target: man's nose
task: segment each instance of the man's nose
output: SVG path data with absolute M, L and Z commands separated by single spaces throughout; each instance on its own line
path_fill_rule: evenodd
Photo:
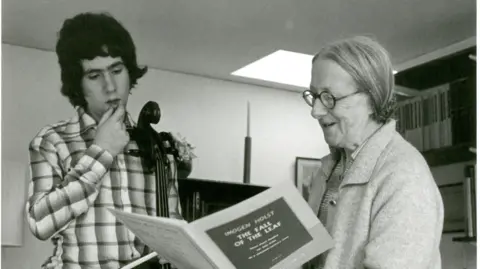
M 111 92 L 116 91 L 116 83 L 114 77 L 114 75 L 108 72 L 106 72 L 104 76 L 104 87 L 107 92 Z
M 327 108 L 325 107 L 321 101 L 317 99 L 317 100 L 314 101 L 311 111 L 311 116 L 316 119 L 318 119 L 321 117 L 325 116 L 328 112 Z

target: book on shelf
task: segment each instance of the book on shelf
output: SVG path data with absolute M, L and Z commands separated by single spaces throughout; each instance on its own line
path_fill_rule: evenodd
M 313 258 L 329 249 L 333 246 L 333 240 L 296 188 L 292 182 L 283 182 L 239 203 L 189 223 L 185 221 L 166 218 L 141 215 L 113 209 L 108 209 L 113 215 L 159 255 L 175 265 L 178 269 L 188 269 L 192 268 L 205 269 L 240 269 L 249 268 L 262 269 L 297 268 Z
M 471 143 L 475 141 L 476 134 L 475 87 L 475 78 L 469 77 L 448 83 L 436 86 L 432 88 L 423 90 L 421 95 L 407 99 L 398 103 L 398 107 L 396 112 L 397 124 L 397 130 L 414 146 L 420 151 L 424 152 L 430 150 Z
M 199 218 L 205 214 L 204 212 L 205 204 L 201 199 L 201 194 L 199 191 L 195 191 L 192 196 L 187 196 L 186 199 L 186 206 L 182 208 L 184 210 L 183 214 L 182 214 L 187 221 L 194 220 Z

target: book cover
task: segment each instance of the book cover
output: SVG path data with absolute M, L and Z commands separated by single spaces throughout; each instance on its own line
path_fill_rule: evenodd
M 119 221 L 123 223 L 141 240 L 162 257 L 174 264 L 178 269 L 236 269 L 252 268 L 259 269 L 281 269 L 297 268 L 318 255 L 326 251 L 333 246 L 333 240 L 311 209 L 292 182 L 285 182 L 272 187 L 244 201 L 189 223 L 185 221 L 159 217 L 141 215 L 114 209 L 108 209 Z
M 232 221 L 206 231 L 209 236 L 221 249 L 236 268 L 270 268 L 302 246 L 314 240 L 307 230 L 300 222 L 283 198 L 280 198 L 250 213 Z M 295 230 L 295 234 L 291 233 Z

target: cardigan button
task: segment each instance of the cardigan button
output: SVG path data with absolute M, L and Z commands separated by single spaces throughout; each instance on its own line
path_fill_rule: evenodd
M 334 200 L 330 200 L 329 203 L 330 205 L 334 206 L 338 203 Z

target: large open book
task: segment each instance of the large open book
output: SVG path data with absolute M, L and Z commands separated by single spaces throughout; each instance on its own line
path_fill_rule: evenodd
M 324 252 L 334 245 L 331 237 L 296 188 L 291 182 L 284 182 L 268 189 L 242 202 L 225 209 L 189 223 L 179 220 L 134 214 L 112 209 L 109 209 L 112 213 L 146 244 L 163 257 L 180 269 L 262 269 L 297 268 L 314 257 Z

